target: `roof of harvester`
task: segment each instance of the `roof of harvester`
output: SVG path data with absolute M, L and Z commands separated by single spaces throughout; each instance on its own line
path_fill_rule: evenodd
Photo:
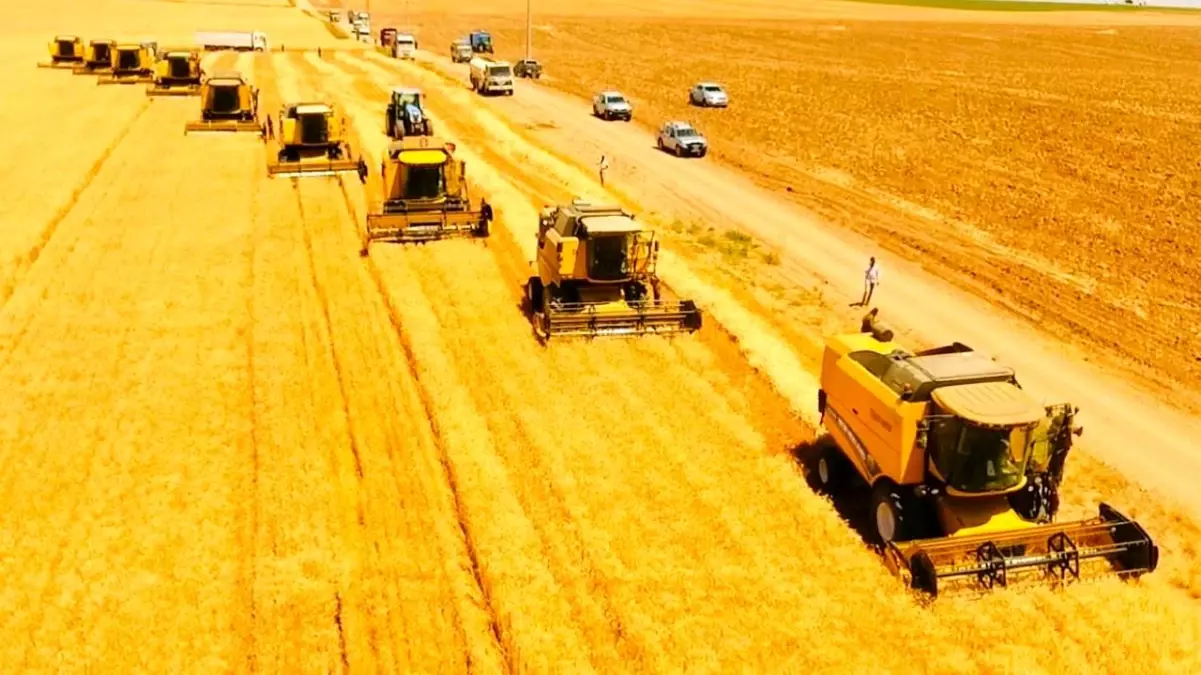
M 1044 418 L 1045 410 L 1029 394 L 1012 384 L 993 381 L 938 388 L 931 394 L 934 401 L 947 411 L 963 419 L 982 425 L 1004 427 L 1032 424 Z
M 298 114 L 313 114 L 330 112 L 331 108 L 327 104 L 315 103 L 310 103 L 306 104 L 297 104 L 294 111 Z
M 612 233 L 638 231 L 642 229 L 640 223 L 624 215 L 613 215 L 591 216 L 584 215 L 580 219 L 580 223 L 589 233 Z

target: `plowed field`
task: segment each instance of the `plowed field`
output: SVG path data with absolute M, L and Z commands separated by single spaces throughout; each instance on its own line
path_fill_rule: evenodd
M 183 136 L 184 123 L 198 114 L 196 99 L 146 99 L 139 87 L 96 87 L 91 79 L 32 67 L 61 15 L 96 13 L 98 27 L 150 5 L 144 30 L 188 34 L 214 7 L 199 3 L 108 3 L 92 7 L 56 0 L 56 8 L 20 11 L 22 68 L 4 72 L 0 92 L 41 91 L 54 106 L 23 97 L 3 113 L 31 161 L 0 165 L 13 196 L 1 205 L 0 388 L 8 394 L 0 419 L 0 628 L 0 666 L 11 672 L 680 672 L 1190 672 L 1201 668 L 1201 581 L 1195 567 L 1196 525 L 1082 455 L 1073 461 L 1065 516 L 1085 515 L 1103 492 L 1150 527 L 1166 552 L 1160 571 L 1134 585 L 1110 580 L 1059 589 L 1010 590 L 981 601 L 951 597 L 925 608 L 898 585 L 840 511 L 808 489 L 793 450 L 810 439 L 811 382 L 780 324 L 704 273 L 697 255 L 669 250 L 663 274 L 708 311 L 706 330 L 681 338 L 538 345 L 518 308 L 538 206 L 599 188 L 586 173 L 542 149 L 427 71 L 370 54 L 315 52 L 209 58 L 210 69 L 242 68 L 262 87 L 264 112 L 296 99 L 332 99 L 348 114 L 354 149 L 378 166 L 387 87 L 412 81 L 424 86 L 439 134 L 458 143 L 474 188 L 496 206 L 497 224 L 492 238 L 415 246 L 373 245 L 370 258 L 359 258 L 359 227 L 378 190 L 353 178 L 269 179 L 264 168 L 271 148 L 254 136 Z M 262 21 L 277 45 L 329 48 L 334 38 L 294 9 L 249 4 L 238 24 Z

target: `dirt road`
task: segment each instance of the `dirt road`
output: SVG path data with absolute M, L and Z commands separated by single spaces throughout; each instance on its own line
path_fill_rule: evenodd
M 633 125 L 603 122 L 591 117 L 588 103 L 521 80 L 516 96 L 499 98 L 476 97 L 466 87 L 466 67 L 424 52 L 421 62 L 439 75 L 412 65 L 404 70 L 424 87 L 436 87 L 461 105 L 471 104 L 520 130 L 540 145 L 573 162 L 585 173 L 603 152 L 613 158 L 610 183 L 645 207 L 664 214 L 731 222 L 782 251 L 781 269 L 799 284 L 820 286 L 833 306 L 843 307 L 858 299 L 866 258 L 876 254 L 883 266 L 882 284 L 877 296 L 882 315 L 905 335 L 929 343 L 963 342 L 987 352 L 1016 369 L 1023 385 L 1050 403 L 1066 399 L 1079 407 L 1086 431 L 1079 446 L 1143 485 L 1183 504 L 1195 514 L 1201 515 L 1201 497 L 1194 488 L 1194 476 L 1201 475 L 1201 457 L 1193 443 L 1201 432 L 1199 421 L 1087 362 L 1087 355 L 1077 353 L 983 301 L 951 287 L 920 266 L 879 253 L 876 247 L 860 237 L 830 229 L 812 215 L 780 199 L 735 172 L 710 162 L 681 160 L 657 151 L 653 136 Z M 505 150 L 529 154 L 526 148 L 504 144 Z M 812 349 L 813 340 L 799 349 Z M 594 181 L 591 191 L 602 190 Z

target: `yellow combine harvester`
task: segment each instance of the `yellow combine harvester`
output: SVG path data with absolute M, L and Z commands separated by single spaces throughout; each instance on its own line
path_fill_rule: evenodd
M 57 35 L 49 44 L 50 61 L 37 63 L 39 68 L 73 69 L 84 63 L 84 47 L 82 39 L 77 36 L 67 35 Z
M 593 204 L 577 199 L 569 204 L 544 208 L 540 214 L 535 271 L 526 284 L 526 298 L 537 334 L 544 340 L 554 336 L 587 337 L 679 333 L 700 330 L 703 317 L 692 300 L 663 300 L 656 270 L 659 247 L 653 233 L 618 206 Z
M 297 103 L 288 105 L 280 113 L 275 131 L 280 148 L 276 160 L 269 163 L 268 170 L 269 176 L 329 176 L 344 172 L 358 172 L 361 181 L 366 182 L 367 169 L 364 159 L 353 159 L 351 149 L 346 137 L 346 123 L 332 104 L 322 103 Z
M 201 83 L 199 95 L 201 103 L 201 119 L 187 122 L 185 126 L 185 134 L 201 132 L 251 132 L 266 136 L 266 125 L 258 120 L 259 90 L 247 82 L 238 71 L 223 71 L 204 78 Z
M 86 48 L 82 64 L 76 65 L 73 73 L 82 75 L 101 74 L 111 72 L 113 54 L 116 47 L 116 42 L 112 40 L 90 40 Z
M 198 51 L 178 50 L 166 51 L 163 57 L 155 63 L 153 84 L 146 89 L 147 96 L 199 96 L 204 71 L 201 67 L 201 58 Z
M 386 159 L 380 168 L 385 202 L 367 215 L 365 234 L 360 253 L 367 256 L 370 241 L 402 243 L 424 242 L 453 237 L 488 237 L 490 220 L 481 202 L 479 210 L 471 207 L 465 175 L 465 162 L 453 158 L 454 145 L 425 136 L 414 136 L 390 143 Z
M 962 344 L 910 353 L 893 342 L 892 332 L 868 316 L 863 332 L 829 338 L 823 357 L 818 408 L 831 440 L 814 460 L 813 475 L 823 490 L 832 492 L 851 469 L 871 486 L 870 514 L 890 568 L 914 587 L 936 595 L 943 589 L 964 586 L 987 589 L 1039 574 L 1044 581 L 1063 582 L 1093 573 L 1138 576 L 1156 569 L 1159 550 L 1142 527 L 1103 502 L 1095 519 L 1054 524 L 1059 504 L 1058 491 L 1073 436 L 1082 433 L 1074 424 L 1075 410 L 1065 404 L 1042 406 L 1020 387 L 1013 371 Z
M 132 84 L 153 82 L 155 65 L 157 54 L 157 46 L 153 43 L 118 43 L 113 51 L 111 71 L 107 74 L 100 77 L 97 84 Z

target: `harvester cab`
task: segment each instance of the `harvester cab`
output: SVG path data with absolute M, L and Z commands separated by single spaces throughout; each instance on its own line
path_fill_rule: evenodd
M 69 35 L 57 35 L 49 44 L 50 62 L 38 62 L 38 68 L 59 68 L 72 69 L 83 64 L 85 55 L 83 40 L 77 36 Z
M 107 73 L 111 70 L 113 53 L 116 43 L 112 40 L 90 40 L 86 47 L 83 62 L 75 66 L 74 73 L 83 75 Z
M 360 254 L 367 255 L 370 242 L 419 243 L 455 237 L 471 237 L 484 238 L 489 236 L 490 218 L 481 201 L 479 208 L 472 208 L 469 197 L 465 162 L 454 159 L 454 145 L 428 136 L 413 136 L 391 143 L 380 173 L 385 200 L 368 214 Z
M 1059 505 L 1058 492 L 1072 439 L 1083 431 L 1073 423 L 1077 411 L 1066 404 L 1043 406 L 1020 387 L 1012 370 L 960 343 L 912 353 L 893 342 L 893 332 L 869 316 L 861 333 L 837 336 L 826 341 L 817 406 L 829 438 L 814 461 L 813 473 L 821 489 L 833 492 L 848 467 L 871 487 L 870 517 L 890 568 L 914 587 L 936 595 L 944 588 L 967 586 L 990 589 L 1038 572 L 1044 580 L 1063 582 L 1094 572 L 1136 576 L 1155 570 L 1159 551 L 1142 527 L 1107 504 L 1101 504 L 1096 519 L 1054 524 Z
M 154 85 L 147 88 L 147 96 L 194 96 L 200 94 L 201 82 L 204 73 L 201 66 L 201 57 L 198 51 L 166 51 L 163 56 L 155 65 Z
M 679 333 L 700 330 L 703 317 L 692 300 L 664 300 L 656 270 L 659 244 L 654 235 L 630 214 L 618 206 L 592 203 L 578 199 L 569 204 L 544 208 L 540 214 L 535 269 L 526 286 L 527 304 L 538 336 L 544 340 L 554 336 L 584 337 Z
M 117 43 L 112 52 L 112 62 L 111 71 L 98 80 L 98 84 L 128 84 L 153 82 L 157 47 L 152 43 Z
M 357 172 L 362 182 L 366 182 L 367 168 L 363 158 L 353 159 L 351 147 L 346 139 L 346 122 L 333 104 L 318 102 L 288 104 L 280 111 L 275 131 L 279 145 L 278 157 L 268 165 L 269 176 L 301 177 L 330 176 L 343 172 Z
M 423 103 L 424 98 L 420 89 L 397 87 L 392 89 L 386 115 L 386 132 L 390 138 L 398 139 L 408 136 L 433 136 L 432 125 L 424 108 Z
M 223 71 L 204 78 L 201 83 L 199 93 L 201 104 L 201 119 L 187 122 L 184 133 L 207 132 L 251 132 L 266 136 L 266 126 L 258 120 L 259 91 L 247 82 L 238 71 Z

